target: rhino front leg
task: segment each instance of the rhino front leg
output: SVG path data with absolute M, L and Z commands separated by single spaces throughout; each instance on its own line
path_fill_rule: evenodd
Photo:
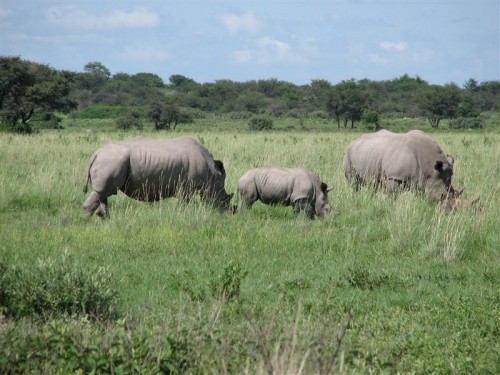
M 294 202 L 293 204 L 294 210 L 295 212 L 299 212 L 300 210 L 304 211 L 308 218 L 313 219 L 314 219 L 315 213 L 315 209 L 313 203 L 307 198 L 302 198 L 304 199 L 299 199 Z
M 388 179 L 386 182 L 386 192 L 390 194 L 394 194 L 399 192 L 402 188 L 402 182 L 401 180 L 393 179 Z

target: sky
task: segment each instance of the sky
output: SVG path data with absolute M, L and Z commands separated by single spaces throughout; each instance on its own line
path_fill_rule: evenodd
M 265 79 L 276 79 L 300 85 L 316 80 L 326 80 L 333 84 L 349 79 L 390 80 L 406 74 L 419 77 L 432 84 L 456 83 L 461 86 L 470 78 L 482 82 L 500 79 L 500 0 L 228 0 L 15 0 L 0 0 L 0 56 L 13 56 L 48 65 L 56 69 L 83 72 L 87 62 L 101 62 L 113 73 L 155 73 L 168 83 L 170 76 L 179 74 L 201 83 L 229 80 L 237 82 Z

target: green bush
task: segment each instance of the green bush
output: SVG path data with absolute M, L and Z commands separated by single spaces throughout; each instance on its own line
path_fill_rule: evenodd
M 3 329 L 0 347 L 0 373 L 5 374 L 34 373 L 52 373 L 67 374 L 71 373 L 116 374 L 177 374 L 185 372 L 189 367 L 189 348 L 184 340 L 167 336 L 163 333 L 147 330 L 133 330 L 125 324 L 124 320 L 120 321 L 111 328 L 101 328 L 90 324 L 84 319 L 75 321 L 55 320 L 39 325 L 10 326 Z
M 254 117 L 256 118 L 252 118 L 249 122 L 249 129 L 253 131 L 271 130 L 273 127 L 273 122 L 271 119 L 260 117 Z
M 142 115 L 144 115 L 144 107 L 138 106 L 114 105 L 110 105 L 94 104 L 82 109 L 77 112 L 76 117 L 80 119 L 102 119 L 117 118 L 126 115 L 129 111 L 133 110 L 140 113 Z
M 483 128 L 484 126 L 484 122 L 483 118 L 479 117 L 460 117 L 455 119 L 451 119 L 449 122 L 449 127 L 453 129 L 476 129 Z
M 135 129 L 142 130 L 143 128 L 143 124 L 140 113 L 136 111 L 130 111 L 125 114 L 125 115 L 120 117 L 115 120 L 116 126 L 119 129 L 127 130 L 135 128 Z
M 40 260 L 33 265 L 29 266 L 25 264 L 8 264 L 4 262 L 0 268 L 0 307 L 5 315 L 17 319 L 28 316 L 45 318 L 69 315 L 86 315 L 99 320 L 111 319 L 117 317 L 117 295 L 114 289 L 112 276 L 107 268 L 102 267 L 85 270 L 70 261 L 65 255 L 62 259 L 56 260 L 52 259 Z

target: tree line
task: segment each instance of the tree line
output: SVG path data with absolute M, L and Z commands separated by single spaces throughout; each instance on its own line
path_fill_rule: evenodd
M 0 118 L 3 129 L 27 133 L 31 131 L 30 121 L 41 120 L 58 125 L 57 113 L 69 113 L 73 116 L 91 116 L 92 108 L 106 108 L 111 110 L 100 112 L 97 116 L 116 117 L 118 127 L 140 126 L 143 116 L 151 121 L 156 129 L 168 129 L 182 122 L 190 122 L 209 113 L 241 119 L 263 116 L 270 118 L 292 117 L 300 120 L 313 117 L 333 120 L 337 127 L 352 128 L 356 122 L 363 120 L 378 126 L 380 116 L 387 117 L 425 117 L 433 128 L 438 128 L 442 119 L 454 119 L 458 127 L 481 127 L 480 115 L 483 111 L 500 111 L 500 81 L 479 82 L 472 77 L 460 86 L 454 83 L 439 85 L 430 84 L 418 76 L 412 77 L 406 74 L 391 80 L 379 81 L 348 79 L 335 84 L 319 79 L 305 85 L 298 85 L 273 78 L 240 82 L 223 79 L 208 83 L 199 83 L 188 77 L 178 74 L 171 75 L 167 84 L 155 73 L 139 73 L 132 75 L 124 73 L 111 74 L 109 69 L 101 62 L 90 62 L 84 66 L 82 72 L 59 71 L 45 65 L 15 57 L 0 56 Z

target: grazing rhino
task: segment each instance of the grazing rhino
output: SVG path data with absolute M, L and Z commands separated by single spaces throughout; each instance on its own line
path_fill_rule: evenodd
M 421 131 L 413 130 L 404 134 L 396 134 L 386 130 L 381 130 L 376 133 L 366 134 L 353 141 L 346 150 L 343 162 L 343 170 L 348 181 L 358 190 L 361 184 L 372 181 L 376 188 L 383 187 L 390 193 L 396 192 L 402 188 L 412 188 L 423 192 L 432 199 L 437 201 L 446 199 L 453 196 L 450 191 L 455 192 L 451 184 L 454 161 L 453 157 L 445 155 L 437 143 L 430 137 Z
M 258 200 L 265 204 L 281 204 L 287 206 L 293 205 L 296 211 L 304 210 L 307 216 L 312 219 L 314 215 L 321 217 L 331 212 L 332 209 L 328 202 L 328 189 L 327 184 L 321 181 L 317 175 L 304 168 L 261 167 L 249 170 L 239 179 L 238 186 L 238 192 L 241 198 L 237 209 L 249 208 Z
M 109 143 L 99 148 L 89 159 L 87 170 L 87 179 L 83 192 L 87 192 L 88 183 L 91 183 L 92 191 L 84 203 L 83 208 L 87 216 L 91 216 L 95 211 L 98 216 L 109 217 L 107 198 L 120 190 L 128 196 L 140 201 L 155 201 L 165 198 L 176 196 L 187 202 L 196 192 L 200 192 L 202 202 L 210 203 L 219 208 L 224 209 L 229 207 L 229 202 L 233 194 L 227 194 L 224 187 L 226 175 L 222 161 L 214 159 L 207 149 L 190 137 L 182 137 L 174 139 L 157 139 L 142 137 L 138 137 L 128 140 Z

